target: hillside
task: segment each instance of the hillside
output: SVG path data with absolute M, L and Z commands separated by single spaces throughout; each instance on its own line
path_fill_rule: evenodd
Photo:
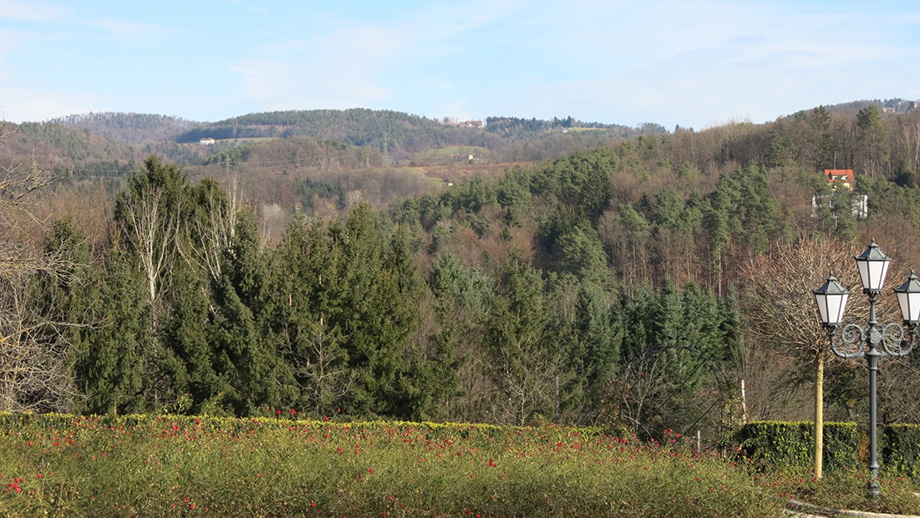
M 91 113 L 71 115 L 46 121 L 46 124 L 59 125 L 104 137 L 115 142 L 127 145 L 141 145 L 174 140 L 176 135 L 198 123 L 163 115 L 113 112 Z
M 452 172 L 433 172 L 433 176 L 444 179 L 469 176 L 471 171 L 484 168 L 490 170 L 496 165 L 552 159 L 562 154 L 609 144 L 634 135 L 666 133 L 663 127 L 648 123 L 639 128 L 577 121 L 572 118 L 543 120 L 508 117 L 490 117 L 484 129 L 479 121 L 458 122 L 446 119 L 438 120 L 387 110 L 350 109 L 346 110 L 305 110 L 249 114 L 213 123 L 197 123 L 175 117 L 130 113 L 94 113 L 67 116 L 40 123 L 24 123 L 16 127 L 17 137 L 4 142 L 0 152 L 16 156 L 33 155 L 44 165 L 72 170 L 77 177 L 114 176 L 125 171 L 126 164 L 136 163 L 152 153 L 186 167 L 215 166 L 294 171 L 344 172 L 406 166 L 427 168 L 422 174 L 462 164 L 475 166 Z M 215 145 L 200 145 L 201 139 L 207 139 Z
M 712 446 L 726 439 L 739 422 L 743 404 L 752 419 L 802 420 L 810 417 L 815 357 L 826 335 L 815 322 L 812 294 L 832 269 L 851 290 L 857 285 L 852 260 L 874 236 L 893 260 L 889 278 L 894 286 L 920 263 L 920 111 L 887 113 L 872 103 L 847 116 L 818 107 L 765 124 L 731 124 L 705 130 L 617 137 L 602 145 L 571 151 L 607 131 L 551 131 L 507 146 L 555 158 L 486 168 L 475 156 L 498 152 L 487 148 L 444 147 L 451 157 L 467 152 L 467 159 L 436 166 L 372 163 L 387 156 L 353 143 L 306 136 L 173 145 L 225 157 L 211 164 L 180 167 L 152 156 L 123 182 L 72 181 L 38 198 L 22 242 L 61 262 L 62 275 L 30 274 L 3 288 L 16 297 L 0 298 L 5 336 L 16 337 L 41 376 L 8 398 L 7 407 L 119 413 L 168 411 L 253 416 L 270 409 L 310 409 L 317 414 L 524 424 L 558 422 L 624 427 L 645 438 L 673 429 L 685 435 L 698 430 Z M 842 363 L 828 363 L 826 419 L 863 421 L 863 369 Z M 920 406 L 908 391 L 920 370 L 914 361 L 885 364 L 883 414 L 920 422 Z M 823 169 L 854 169 L 854 189 L 832 189 Z M 27 334 L 14 329 L 34 323 L 75 323 L 54 333 Z M 884 321 L 897 320 L 890 299 L 878 313 Z M 28 300 L 28 315 L 15 317 L 16 300 Z M 865 195 L 868 216 L 851 209 Z M 429 176 L 435 168 L 455 181 L 443 182 Z M 443 124 L 406 119 L 409 128 Z M 854 296 L 852 313 L 866 312 Z M 742 379 L 748 390 L 742 403 L 739 389 Z M 438 161 L 438 153 L 415 158 Z

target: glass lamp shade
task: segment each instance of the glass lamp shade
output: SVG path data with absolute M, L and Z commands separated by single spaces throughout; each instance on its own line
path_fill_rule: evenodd
M 882 289 L 891 259 L 883 253 L 873 238 L 868 248 L 860 256 L 855 257 L 858 267 L 864 290 L 869 291 L 879 291 Z
M 822 323 L 829 326 L 834 326 L 838 325 L 843 321 L 846 305 L 850 292 L 843 287 L 831 272 L 826 281 L 819 289 L 814 291 L 815 300 L 818 307 Z
M 920 282 L 912 270 L 907 281 L 902 285 L 894 290 L 897 295 L 899 305 L 904 322 L 909 323 L 916 323 L 920 322 Z

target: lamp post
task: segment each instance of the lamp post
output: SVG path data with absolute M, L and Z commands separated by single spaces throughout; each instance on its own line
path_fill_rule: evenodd
M 902 315 L 903 324 L 897 323 L 879 324 L 876 317 L 876 305 L 883 286 L 891 258 L 884 254 L 873 239 L 864 253 L 855 258 L 863 286 L 863 292 L 869 297 L 870 313 L 867 325 L 843 324 L 843 318 L 850 293 L 837 281 L 832 272 L 823 286 L 813 292 L 823 325 L 827 331 L 831 349 L 835 355 L 844 358 L 865 358 L 869 372 L 869 442 L 870 455 L 868 465 L 870 476 L 867 488 L 872 496 L 879 497 L 877 445 L 877 376 L 880 359 L 884 357 L 899 357 L 907 355 L 916 343 L 918 325 L 920 321 L 920 283 L 913 271 L 906 282 L 895 290 Z

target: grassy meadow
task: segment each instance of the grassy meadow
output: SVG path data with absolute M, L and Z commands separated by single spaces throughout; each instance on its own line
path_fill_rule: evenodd
M 156 416 L 97 417 L 5 415 L 0 421 L 0 514 L 11 516 L 173 516 L 496 517 L 634 516 L 639 517 L 781 517 L 785 500 L 800 499 L 828 505 L 834 499 L 850 508 L 868 505 L 854 473 L 818 483 L 802 472 L 764 473 L 712 453 L 698 454 L 675 433 L 660 443 L 619 438 L 597 430 L 546 426 L 517 428 L 482 425 L 378 422 L 346 423 L 323 419 L 305 419 L 291 411 L 273 419 L 244 419 Z M 884 511 L 920 512 L 909 481 L 884 480 Z M 844 487 L 856 488 L 848 494 L 838 492 Z

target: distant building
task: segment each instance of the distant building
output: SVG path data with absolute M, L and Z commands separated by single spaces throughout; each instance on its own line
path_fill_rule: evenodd
M 212 138 L 201 138 L 199 142 L 200 146 L 201 145 L 207 146 L 214 145 L 216 141 Z
M 853 191 L 855 186 L 855 176 L 853 170 L 848 170 L 826 169 L 824 174 L 832 189 L 833 193 L 829 195 L 813 196 L 812 201 L 812 207 L 813 217 L 816 217 L 819 208 L 824 208 L 831 209 L 835 208 L 837 201 L 837 190 Z M 868 204 L 867 195 L 863 194 L 855 194 L 850 196 L 851 210 L 853 215 L 860 219 L 865 219 L 868 215 Z
M 854 172 L 852 169 L 825 169 L 824 173 L 832 187 L 835 191 L 838 187 L 842 187 L 852 191 L 855 185 Z
M 483 125 L 482 121 L 478 120 L 472 120 L 468 121 L 465 121 L 458 124 L 464 127 L 478 128 L 482 128 L 484 126 Z

